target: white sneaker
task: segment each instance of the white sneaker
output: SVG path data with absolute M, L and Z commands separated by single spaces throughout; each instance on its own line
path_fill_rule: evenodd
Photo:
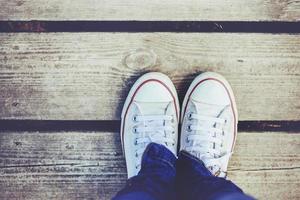
M 121 122 L 121 136 L 123 151 L 125 155 L 127 170 L 128 174 L 128 178 L 137 175 L 141 167 L 141 159 L 144 151 L 148 144 L 152 142 L 164 145 L 177 156 L 178 127 L 179 119 L 179 105 L 176 90 L 172 82 L 166 75 L 156 72 L 152 72 L 144 75 L 137 80 L 131 89 L 126 100 L 122 111 Z
M 237 134 L 237 127 L 238 117 L 235 99 L 231 87 L 224 77 L 218 74 L 210 72 L 207 72 L 197 76 L 190 86 L 184 100 L 182 107 L 181 121 L 182 125 L 180 150 L 185 150 L 203 161 L 209 171 L 216 176 L 221 177 L 226 177 L 228 163 L 233 150 Z

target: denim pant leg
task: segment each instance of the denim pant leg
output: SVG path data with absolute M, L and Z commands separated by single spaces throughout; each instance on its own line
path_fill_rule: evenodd
M 172 152 L 162 145 L 151 143 L 147 147 L 143 155 L 141 169 L 137 176 L 130 178 L 127 182 L 125 186 L 116 196 L 113 200 L 175 200 L 175 192 L 176 162 L 176 158 Z
M 251 200 L 254 199 L 244 194 L 242 190 L 230 181 L 223 178 L 216 177 L 212 175 L 210 171 L 205 167 L 202 161 L 190 154 L 182 150 L 179 154 L 177 164 L 177 177 L 176 184 L 178 195 L 180 199 L 193 200 Z

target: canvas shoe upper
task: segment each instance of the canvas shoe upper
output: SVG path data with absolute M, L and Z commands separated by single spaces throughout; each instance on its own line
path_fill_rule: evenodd
M 226 177 L 227 168 L 230 157 L 232 153 L 236 138 L 237 130 L 237 125 L 238 119 L 236 105 L 232 90 L 229 84 L 221 75 L 211 72 L 207 72 L 196 77 L 189 88 L 184 100 L 182 107 L 181 121 L 182 126 L 180 146 L 180 150 L 184 150 L 188 152 L 202 160 L 207 168 L 216 176 L 222 177 Z
M 128 174 L 128 178 L 137 175 L 141 167 L 141 159 L 144 151 L 149 143 L 153 142 L 166 146 L 176 157 L 178 134 L 179 110 L 178 98 L 175 87 L 169 78 L 163 74 L 155 72 L 151 72 L 144 75 L 137 80 L 130 91 L 124 105 L 121 118 L 121 136 L 123 151 L 125 155 L 127 170 Z

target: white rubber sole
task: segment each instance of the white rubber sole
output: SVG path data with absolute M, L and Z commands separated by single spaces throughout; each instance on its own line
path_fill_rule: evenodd
M 175 86 L 174 85 L 168 76 L 165 75 L 159 72 L 150 72 L 141 76 L 134 84 L 131 88 L 126 99 L 122 110 L 121 119 L 121 127 L 120 131 L 122 146 L 123 153 L 125 153 L 124 148 L 123 129 L 125 117 L 127 110 L 129 105 L 132 101 L 133 96 L 140 85 L 144 83 L 145 81 L 153 79 L 158 80 L 161 82 L 162 82 L 170 89 L 172 93 L 175 98 L 175 104 L 177 109 L 178 115 L 178 124 L 180 120 L 180 110 L 178 97 Z

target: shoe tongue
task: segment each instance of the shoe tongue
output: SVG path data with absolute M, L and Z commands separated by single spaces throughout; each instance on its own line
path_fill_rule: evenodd
M 164 115 L 166 112 L 167 108 L 170 103 L 171 102 L 154 102 L 156 103 L 150 102 L 135 102 L 135 103 L 139 109 L 141 115 Z
M 196 113 L 202 116 L 210 117 L 215 118 L 219 118 L 222 113 L 224 110 L 225 105 L 216 105 L 199 102 L 195 101 L 192 101 L 193 105 L 194 104 L 196 111 Z M 215 123 L 216 122 L 210 121 L 203 121 L 199 122 L 201 123 L 203 127 L 213 127 L 217 128 L 220 126 Z
M 195 107 L 197 114 L 204 116 L 217 118 L 222 117 L 222 115 L 226 114 L 226 112 L 228 105 L 219 105 L 206 103 L 194 100 L 192 100 L 192 102 Z M 215 166 L 206 166 L 207 168 L 213 175 L 222 177 L 224 174 L 219 166 L 213 165 Z M 201 160 L 205 163 L 206 163 L 206 161 L 213 158 L 203 156 Z M 215 126 L 215 123 L 208 123 L 210 122 L 206 123 L 206 126 Z M 197 157 L 200 157 L 202 155 L 197 155 Z
M 219 117 L 221 112 L 225 109 L 223 108 L 227 105 L 218 105 L 206 103 L 201 102 L 193 100 L 192 101 L 192 102 L 194 105 L 198 114 L 210 117 Z

